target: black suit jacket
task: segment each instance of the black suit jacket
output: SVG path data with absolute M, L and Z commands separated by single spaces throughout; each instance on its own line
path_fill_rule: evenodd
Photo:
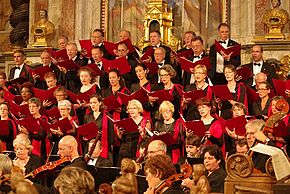
M 25 78 L 32 83 L 33 83 L 33 79 L 31 73 L 29 73 L 28 69 L 31 69 L 31 67 L 25 64 L 24 64 L 23 68 L 22 68 L 20 73 L 20 77 L 24 77 Z M 17 67 L 13 67 L 10 71 L 9 75 L 8 80 L 10 80 L 14 79 L 14 75 L 16 68 Z
M 188 86 L 190 83 L 191 73 L 190 73 L 186 71 L 184 71 L 182 83 L 185 88 L 187 84 Z M 203 53 L 201 56 L 203 58 L 207 57 L 208 56 L 205 52 L 204 50 Z M 194 57 L 194 55 L 193 55 L 188 59 L 191 61 L 193 61 Z
M 112 167 L 113 165 L 112 161 L 109 160 L 105 158 L 101 157 L 99 157 L 95 165 L 95 167 Z
M 161 45 L 159 46 L 164 48 L 166 52 L 165 57 L 165 64 L 170 64 L 170 55 L 171 49 L 167 46 L 160 44 Z M 154 47 L 152 46 L 148 46 L 144 48 L 142 53 L 145 53 L 150 47 Z M 155 62 L 154 58 L 154 54 L 150 57 L 152 57 L 152 62 Z
M 217 52 L 215 46 L 215 44 L 213 44 L 210 48 L 210 58 L 211 68 L 208 73 L 209 78 L 212 80 L 214 80 L 216 72 L 216 68 Z M 236 67 L 240 66 L 241 61 L 240 60 L 240 56 L 236 56 L 234 57 L 230 57 L 232 58 L 228 61 L 224 60 L 224 65 L 231 64 L 235 66 Z M 227 47 L 233 46 L 238 44 L 238 43 L 230 39 L 229 39 Z
M 60 77 L 59 79 L 60 73 L 60 72 L 59 68 L 55 65 L 51 63 L 50 66 L 51 71 L 55 74 L 57 80 L 57 84 L 61 83 L 60 82 Z M 34 85 L 36 87 L 44 90 L 48 88 L 47 87 L 45 80 L 36 79 Z M 38 65 L 34 66 L 34 68 L 32 69 L 37 69 L 43 66 L 43 64 Z
M 267 76 L 267 81 L 273 86 L 272 80 L 273 78 L 277 78 L 277 76 L 275 68 L 269 64 L 263 61 L 262 68 L 261 67 L 261 72 L 265 73 Z M 244 81 L 244 83 L 250 87 L 252 87 L 253 81 L 253 77 L 250 78 Z M 243 65 L 248 68 L 253 72 L 253 62 L 250 63 Z

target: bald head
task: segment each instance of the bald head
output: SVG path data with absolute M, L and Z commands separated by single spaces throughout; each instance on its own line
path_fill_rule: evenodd
M 78 145 L 76 140 L 73 136 L 69 135 L 66 135 L 68 136 L 64 136 L 59 142 L 59 146 L 58 153 L 59 154 L 61 158 L 66 157 L 74 158 L 79 156 L 77 149 Z
M 267 81 L 267 75 L 265 73 L 261 72 L 259 74 L 258 72 L 255 76 L 255 81 L 257 87 L 260 83 Z
M 148 145 L 148 149 L 147 154 L 148 152 L 148 157 L 150 157 L 154 156 L 158 154 L 166 154 L 167 150 L 167 146 L 166 145 L 163 141 L 159 140 L 155 140 L 153 141 Z

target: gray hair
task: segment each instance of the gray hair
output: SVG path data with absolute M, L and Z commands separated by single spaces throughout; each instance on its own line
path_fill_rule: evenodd
M 63 106 L 71 109 L 72 107 L 72 105 L 70 101 L 68 100 L 62 100 L 58 102 L 58 108 L 63 107 Z
M 254 128 L 256 132 L 257 132 L 261 130 L 262 130 L 263 126 L 265 125 L 265 121 L 260 119 L 254 119 L 256 120 L 251 120 L 245 125 L 246 131 L 251 128 Z

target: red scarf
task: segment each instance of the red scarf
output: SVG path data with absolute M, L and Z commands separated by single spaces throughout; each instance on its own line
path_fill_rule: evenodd
M 109 147 L 108 144 L 108 119 L 105 113 L 105 110 L 102 115 L 103 115 L 102 120 L 102 138 L 101 136 L 102 148 L 101 157 L 109 159 L 108 158 Z

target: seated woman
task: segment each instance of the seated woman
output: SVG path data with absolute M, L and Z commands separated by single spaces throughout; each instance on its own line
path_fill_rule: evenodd
M 130 100 L 128 104 L 127 109 L 130 117 L 130 119 L 131 117 L 138 127 L 139 132 L 133 132 L 127 133 L 122 130 L 128 130 L 126 129 L 121 130 L 123 129 L 118 128 L 117 133 L 118 138 L 119 138 L 121 143 L 119 153 L 118 165 L 121 161 L 124 158 L 136 159 L 137 147 L 141 140 L 146 138 L 146 133 L 147 133 L 145 128 L 147 128 L 147 130 L 151 131 L 151 122 L 150 118 L 142 116 L 143 108 L 141 103 L 137 100 Z
M 31 153 L 31 152 L 33 148 L 29 139 L 27 135 L 23 134 L 18 134 L 13 142 L 14 149 L 16 156 L 16 157 L 13 161 L 14 166 L 17 166 L 21 168 L 25 174 L 27 174 L 31 172 L 41 166 L 41 162 L 39 157 Z
M 207 76 L 207 69 L 205 65 L 196 65 L 193 71 L 195 83 L 187 85 L 184 90 L 186 92 L 196 90 L 200 90 L 204 91 L 205 96 L 210 87 L 208 83 L 206 82 Z M 197 110 L 197 107 L 195 103 L 194 102 L 190 102 L 186 99 L 183 99 L 181 103 L 181 106 L 184 111 L 183 113 L 186 120 L 195 120 L 200 119 L 200 116 Z
M 98 128 L 98 130 L 102 132 L 101 142 L 102 144 L 102 151 L 101 156 L 105 158 L 110 159 L 112 162 L 112 150 L 111 148 L 114 142 L 114 131 L 113 127 L 112 122 L 108 122 L 108 119 L 105 113 L 104 106 L 102 101 L 102 97 L 98 94 L 93 94 L 90 98 L 90 110 L 89 114 L 86 114 L 84 118 L 84 124 L 89 123 L 93 121 L 95 122 Z M 84 152 L 85 154 L 86 150 L 84 147 Z
M 160 78 L 161 83 L 152 86 L 152 91 L 161 90 L 166 90 L 173 96 L 173 100 L 171 102 L 174 106 L 174 110 L 173 117 L 174 119 L 178 119 L 180 115 L 179 116 L 180 106 L 180 97 L 177 91 L 176 91 L 175 87 L 180 87 L 178 88 L 183 89 L 183 87 L 182 86 L 177 84 L 173 84 L 172 79 L 176 77 L 176 72 L 172 66 L 170 65 L 165 65 L 158 69 L 158 73 Z M 158 97 L 149 97 L 149 101 L 151 105 L 151 118 L 154 119 L 158 119 L 158 110 L 159 104 L 157 103 L 158 99 Z
M 211 188 L 211 192 L 214 193 L 223 193 L 224 191 L 224 185 L 225 179 L 227 175 L 224 169 L 224 165 L 223 156 L 221 151 L 218 147 L 214 145 L 210 145 L 210 146 L 204 148 L 204 164 L 207 171 L 207 178 L 209 182 Z
M 32 116 L 32 117 L 36 119 L 39 125 L 40 126 L 39 131 L 31 132 L 29 132 L 33 130 L 29 130 L 23 126 L 18 125 L 19 131 L 19 132 L 24 133 L 30 137 L 31 139 L 33 148 L 32 153 L 35 154 L 43 159 L 45 159 L 47 155 L 45 154 L 47 153 L 46 148 L 50 148 L 46 145 L 47 142 L 45 141 L 46 133 L 45 129 L 43 128 L 41 124 L 43 121 L 46 122 L 48 121 L 47 117 L 40 114 L 41 105 L 41 101 L 37 98 L 30 98 L 28 101 L 28 105 L 30 113 Z
M 159 108 L 159 112 L 162 118 L 162 120 L 156 122 L 154 127 L 155 131 L 159 133 L 159 135 L 165 134 L 168 133 L 173 136 L 174 141 L 177 143 L 168 147 L 168 153 L 172 158 L 173 165 L 177 163 L 179 157 L 181 157 L 181 154 L 183 150 L 183 125 L 180 119 L 176 120 L 173 118 L 174 108 L 173 104 L 171 102 L 167 101 L 163 101 L 160 106 Z
M 259 95 L 259 99 L 253 103 L 252 108 L 253 115 L 263 115 L 266 117 L 267 117 L 269 108 L 270 107 L 271 99 L 269 96 L 271 89 L 271 87 L 269 83 L 265 81 L 258 84 L 257 90 Z
M 172 185 L 171 187 L 165 186 L 164 188 L 160 188 L 162 182 L 168 178 L 172 175 L 176 174 L 176 170 L 174 166 L 171 161 L 170 157 L 166 155 L 161 154 L 153 157 L 148 158 L 145 163 L 144 172 L 145 170 L 146 179 L 148 183 L 148 188 L 146 192 L 143 194 L 153 194 L 157 192 L 161 194 L 184 194 L 184 193 L 181 188 L 177 183 Z
M 1 120 L 5 121 L 6 119 L 8 126 L 8 132 L 10 133 L 6 134 L 0 135 L 0 139 L 2 143 L 2 150 L 5 151 L 13 151 L 13 143 L 12 145 L 13 140 L 16 136 L 17 132 L 17 128 L 15 122 L 10 118 L 9 117 L 10 112 L 8 103 L 3 102 L 1 103 L 0 104 L 0 116 Z M 2 130 L 1 128 L 0 130 Z

